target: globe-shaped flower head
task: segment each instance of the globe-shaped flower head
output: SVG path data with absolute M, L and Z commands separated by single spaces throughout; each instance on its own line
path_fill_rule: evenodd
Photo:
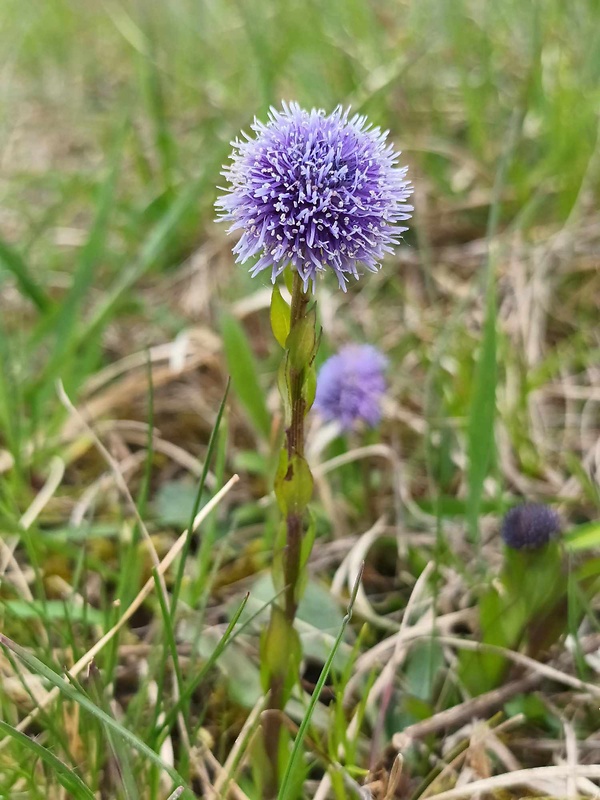
M 381 401 L 386 389 L 386 383 L 384 372 L 388 362 L 381 352 L 371 345 L 348 345 L 326 361 L 318 374 L 316 394 L 314 407 L 326 421 L 337 421 L 343 430 L 349 430 L 358 423 L 362 423 L 373 428 L 379 423 L 381 416 Z
M 413 207 L 406 202 L 413 190 L 406 178 L 407 167 L 397 167 L 398 155 L 387 141 L 387 134 L 368 125 L 365 116 L 350 116 L 350 112 L 339 107 L 328 116 L 323 110 L 304 111 L 296 103 L 283 103 L 281 112 L 272 108 L 266 125 L 256 120 L 251 127 L 257 136 L 234 141 L 230 164 L 223 172 L 230 185 L 215 204 L 222 218 L 231 222 L 230 231 L 241 229 L 243 234 L 233 249 L 239 263 L 258 256 L 250 271 L 253 276 L 270 268 L 272 281 L 290 264 L 302 277 L 305 292 L 311 283 L 313 290 L 317 273 L 334 270 L 341 288 L 345 290 L 349 275 L 359 278 L 359 265 L 376 272 L 385 253 L 391 253 L 406 228 L 397 224 L 410 218 Z
M 506 546 L 519 550 L 531 550 L 543 547 L 560 534 L 560 520 L 558 514 L 548 506 L 534 503 L 527 503 L 510 509 L 505 515 L 502 526 L 501 535 Z

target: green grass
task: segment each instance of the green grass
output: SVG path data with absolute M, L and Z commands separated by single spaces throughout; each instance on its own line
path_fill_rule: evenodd
M 477 639 L 475 613 L 500 574 L 503 554 L 496 534 L 502 512 L 522 498 L 550 503 L 562 511 L 568 554 L 555 650 L 539 656 L 591 685 L 598 677 L 584 655 L 598 633 L 598 422 L 597 418 L 599 197 L 600 7 L 595 0 L 478 1 L 238 0 L 78 3 L 50 0 L 30 14 L 18 0 L 5 0 L 0 9 L 0 496 L 0 630 L 13 644 L 0 650 L 0 798 L 102 797 L 165 800 L 180 784 L 189 798 L 235 782 L 238 797 L 258 798 L 253 764 L 261 704 L 257 642 L 270 596 L 261 596 L 278 520 L 270 501 L 280 348 L 270 333 L 268 282 L 236 266 L 213 207 L 230 141 L 282 98 L 326 108 L 349 104 L 385 129 L 402 150 L 416 187 L 416 213 L 399 255 L 342 297 L 331 282 L 319 286 L 319 311 L 324 327 L 320 359 L 348 340 L 372 341 L 390 357 L 390 401 L 380 433 L 334 440 L 319 456 L 324 461 L 368 443 L 385 442 L 400 461 L 401 487 L 395 486 L 388 460 L 373 456 L 324 473 L 314 505 L 316 556 L 299 629 L 308 663 L 306 684 L 336 697 L 330 706 L 298 691 L 288 709 L 295 748 L 285 797 L 312 797 L 325 772 L 336 800 L 356 796 L 357 786 L 390 772 L 392 735 L 469 698 L 456 663 L 434 639 L 452 612 Z M 524 767 L 550 765 L 553 755 L 534 742 L 576 734 L 582 755 L 599 723 L 597 697 L 546 681 L 537 687 L 536 703 L 521 695 L 481 716 L 526 714 L 502 739 Z M 436 564 L 424 593 L 434 618 L 418 645 L 406 643 L 392 681 L 377 698 L 376 678 L 393 651 L 369 661 L 398 624 L 419 575 L 430 560 Z M 336 599 L 329 590 L 335 570 L 380 514 L 386 517 L 385 533 L 371 546 L 352 623 L 339 635 L 351 585 Z M 430 772 L 444 761 L 442 730 L 403 752 L 402 795 L 415 797 L 430 778 L 437 793 L 453 785 L 462 762 L 441 781 Z M 241 479 L 186 542 L 162 587 L 156 569 L 186 525 L 235 471 Z M 119 464 L 144 525 L 118 490 L 105 459 L 58 398 L 58 379 Z M 119 620 L 147 580 L 155 579 L 154 590 L 96 656 L 89 675 L 66 672 Z M 55 686 L 61 693 L 21 733 L 18 726 Z M 577 638 L 576 657 L 568 660 L 565 633 Z M 488 750 L 491 772 L 507 771 Z M 455 750 L 466 752 L 467 730 Z

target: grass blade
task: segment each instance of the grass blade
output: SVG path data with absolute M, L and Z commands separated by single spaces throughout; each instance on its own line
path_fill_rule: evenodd
M 271 417 L 267 409 L 265 401 L 265 394 L 258 381 L 258 369 L 255 357 L 248 343 L 248 338 L 238 320 L 230 314 L 223 313 L 220 326 L 228 368 L 230 373 L 233 386 L 253 425 L 259 434 L 264 438 L 268 438 L 271 428 Z
M 52 305 L 51 301 L 41 287 L 35 282 L 30 273 L 27 264 L 19 253 L 0 239 L 0 262 L 6 269 L 12 273 L 16 280 L 22 294 L 29 298 L 34 304 L 40 312 L 45 313 L 49 311 Z
M 176 142 L 169 128 L 168 111 L 161 73 L 158 66 L 160 34 L 155 28 L 151 14 L 146 11 L 145 16 L 145 22 L 147 49 L 141 56 L 142 62 L 141 77 L 143 94 L 145 95 L 149 114 L 154 132 L 155 149 L 159 159 L 163 185 L 166 193 L 170 194 L 173 187 L 173 174 L 175 165 L 177 161 Z
M 574 553 L 584 550 L 591 550 L 600 547 L 600 522 L 595 521 L 583 524 L 573 529 L 566 534 L 564 538 L 565 547 L 569 551 Z
M 496 409 L 496 387 L 498 375 L 497 363 L 496 302 L 496 290 L 493 255 L 490 248 L 498 226 L 502 194 L 504 188 L 508 166 L 516 145 L 517 137 L 522 125 L 523 111 L 518 108 L 513 115 L 507 145 L 498 169 L 493 189 L 493 197 L 487 225 L 488 255 L 485 273 L 485 315 L 481 348 L 476 366 L 473 392 L 469 416 L 467 436 L 468 466 L 467 474 L 468 482 L 467 513 L 468 535 L 471 542 L 479 541 L 479 518 L 485 480 L 493 463 L 494 441 L 494 428 Z
M 278 800 L 285 800 L 287 790 L 292 778 L 294 768 L 300 756 L 303 741 L 309 726 L 312 715 L 318 702 L 337 651 L 341 645 L 346 628 L 352 617 L 352 612 L 361 581 L 364 565 L 364 561 L 356 578 L 345 616 L 333 646 L 316 684 L 306 712 L 299 727 L 287 765 L 278 795 Z
M 479 540 L 478 523 L 482 499 L 484 482 L 488 474 L 493 457 L 497 373 L 496 352 L 497 348 L 496 327 L 496 302 L 495 281 L 491 275 L 486 294 L 486 310 L 481 349 L 475 372 L 475 379 L 468 426 L 468 485 L 467 516 L 470 540 L 474 542 Z
M 10 736 L 43 762 L 52 770 L 61 786 L 73 795 L 76 800 L 95 800 L 95 796 L 76 773 L 50 751 L 34 739 L 19 731 L 4 721 L 0 720 L 0 732 Z
M 244 609 L 249 598 L 249 594 L 247 594 L 234 615 L 231 620 L 221 639 L 210 656 L 205 663 L 201 670 L 194 677 L 182 692 L 177 702 L 169 712 L 164 723 L 166 729 L 172 725 L 176 715 L 182 707 L 184 703 L 188 700 L 216 662 L 225 648 L 235 636 L 232 636 L 236 625 Z
M 133 774 L 128 748 L 122 746 L 122 740 L 116 736 L 112 729 L 104 726 L 104 731 L 120 780 L 125 800 L 140 800 Z M 95 703 L 106 713 L 113 718 L 109 704 L 105 699 L 100 673 L 94 661 L 89 665 L 90 689 L 90 694 Z M 72 684 L 76 689 L 80 688 L 78 683 L 72 679 Z
M 176 609 L 183 577 L 183 573 L 190 547 L 193 534 L 194 527 L 193 523 L 198 513 L 203 492 L 214 450 L 217 442 L 217 438 L 221 422 L 229 392 L 230 384 L 230 380 L 228 380 L 225 391 L 218 410 L 216 420 L 210 435 L 202 473 L 200 479 L 188 528 L 188 535 L 184 544 L 181 554 L 177 572 L 172 591 L 171 608 L 172 619 L 175 620 Z
M 43 373 L 42 382 L 53 381 L 65 363 L 65 357 L 68 352 L 73 352 L 73 332 L 78 316 L 78 312 L 94 281 L 94 269 L 103 255 L 110 213 L 115 203 L 115 193 L 118 180 L 125 136 L 129 125 L 124 125 L 117 138 L 106 179 L 100 190 L 95 221 L 81 253 L 78 266 L 73 277 L 70 289 L 61 304 L 53 324 L 55 339 L 53 351 Z
M 31 671 L 41 676 L 54 686 L 65 696 L 77 704 L 98 720 L 102 725 L 111 730 L 123 739 L 142 755 L 169 775 L 178 786 L 185 783 L 177 771 L 163 761 L 157 753 L 150 748 L 137 736 L 108 715 L 85 695 L 48 666 L 4 635 L 0 633 L 0 645 L 16 655 Z M 194 796 L 190 792 L 190 797 Z
M 106 294 L 102 301 L 91 314 L 89 323 L 79 338 L 78 346 L 97 335 L 127 293 L 141 277 L 153 267 L 165 252 L 176 230 L 182 219 L 199 200 L 209 180 L 209 173 L 203 173 L 200 177 L 191 181 L 187 187 L 173 203 L 156 224 L 142 247 L 139 257 L 129 269 L 125 269 Z

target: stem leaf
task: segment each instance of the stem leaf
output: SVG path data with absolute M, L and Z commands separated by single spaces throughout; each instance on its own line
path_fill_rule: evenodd
M 287 339 L 290 331 L 291 317 L 291 311 L 290 307 L 283 297 L 277 284 L 273 286 L 270 310 L 270 320 L 273 333 L 277 341 L 282 348 L 285 348 Z

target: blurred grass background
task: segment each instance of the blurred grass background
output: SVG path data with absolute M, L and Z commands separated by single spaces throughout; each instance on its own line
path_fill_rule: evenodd
M 340 103 L 366 114 L 401 148 L 416 188 L 414 221 L 397 256 L 342 297 L 331 284 L 318 287 L 324 334 L 321 358 L 349 339 L 369 340 L 389 354 L 393 365 L 383 437 L 401 460 L 400 496 L 408 525 L 438 536 L 436 554 L 469 583 L 463 531 L 476 540 L 496 530 L 496 515 L 517 497 L 552 500 L 573 523 L 594 519 L 598 508 L 599 256 L 600 3 L 596 0 L 412 0 L 326 0 L 186 0 L 95 3 L 53 0 L 32 7 L 16 0 L 3 0 L 0 11 L 0 485 L 3 538 L 15 552 L 32 595 L 26 602 L 48 622 L 55 638 L 81 653 L 93 638 L 47 602 L 80 590 L 100 611 L 103 630 L 115 619 L 110 597 L 132 598 L 150 567 L 137 559 L 139 541 L 117 495 L 102 482 L 106 466 L 56 397 L 59 377 L 72 400 L 82 402 L 122 463 L 161 553 L 187 523 L 196 488 L 181 473 L 198 477 L 229 372 L 234 377 L 231 410 L 221 430 L 209 493 L 236 469 L 244 480 L 232 506 L 213 520 L 200 562 L 192 565 L 183 599 L 192 607 L 223 603 L 223 589 L 253 575 L 264 563 L 255 551 L 268 546 L 269 517 L 257 501 L 268 489 L 269 415 L 278 404 L 273 387 L 278 354 L 268 330 L 268 281 L 234 265 L 223 227 L 214 224 L 213 204 L 231 140 L 283 99 L 330 110 Z M 373 502 L 365 503 L 363 473 L 351 466 L 320 486 L 320 533 L 354 536 L 395 505 L 385 469 L 372 469 Z M 22 593 L 9 583 L 1 587 L 5 630 L 52 661 L 52 645 L 35 626 L 23 626 Z M 126 718 L 128 726 L 160 741 L 158 720 L 143 720 L 141 699 Z M 211 561 L 210 543 L 239 529 L 243 536 L 227 546 L 223 569 Z M 117 674 L 117 643 L 101 665 L 109 684 Z M 220 694 L 210 720 L 227 709 L 235 731 L 239 718 Z M 16 725 L 19 704 L 3 694 L 4 717 Z M 402 606 L 410 584 L 400 583 L 386 613 Z M 56 484 L 44 506 L 27 516 L 43 487 Z M 408 573 L 416 577 L 428 556 L 415 552 Z M 162 442 L 149 446 L 145 424 L 153 420 Z M 94 543 L 83 560 L 81 522 Z M 166 625 L 162 669 L 173 649 Z M 87 569 L 102 577 L 104 589 L 82 577 Z M 150 358 L 154 394 L 147 389 Z M 47 721 L 55 741 L 65 737 Z M 159 796 L 155 777 L 148 797 Z M 217 599 L 206 588 L 209 572 Z
M 562 2 L 358 2 L 270 2 L 74 3 L 52 0 L 28 15 L 18 1 L 2 4 L 1 148 L 3 325 L 21 354 L 20 380 L 32 421 L 45 419 L 58 367 L 68 389 L 74 389 L 106 360 L 107 324 L 133 316 L 147 323 L 142 344 L 163 341 L 186 325 L 170 302 L 168 280 L 148 299 L 139 284 L 172 272 L 210 242 L 222 243 L 224 231 L 213 223 L 219 171 L 234 136 L 283 98 L 328 108 L 347 103 L 387 129 L 409 163 L 417 188 L 415 221 L 406 239 L 416 268 L 407 275 L 424 285 L 428 301 L 439 301 L 441 265 L 436 265 L 432 247 L 483 239 L 492 207 L 503 228 L 527 241 L 542 242 L 570 221 L 593 212 L 599 186 L 597 147 L 600 57 L 596 2 L 577 0 L 567 10 Z M 243 271 L 221 263 L 201 268 L 212 273 L 196 306 L 209 306 L 211 286 L 228 302 L 255 289 Z M 492 196 L 498 165 L 505 156 L 508 165 L 500 198 Z M 545 268 L 540 292 L 558 283 L 553 268 Z M 395 292 L 405 297 L 401 270 L 391 267 Z M 10 399 L 5 396 L 3 418 L 8 426 Z

